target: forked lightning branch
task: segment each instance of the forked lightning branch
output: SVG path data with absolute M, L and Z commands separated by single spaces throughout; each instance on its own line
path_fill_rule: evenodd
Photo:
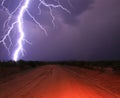
M 45 26 L 42 26 L 40 22 L 37 21 L 35 17 L 31 14 L 29 10 L 30 4 L 31 3 L 37 1 L 35 0 L 21 0 L 15 9 L 11 12 L 10 11 L 5 5 L 5 3 L 9 0 L 2 0 L 1 5 L 2 10 L 1 8 L 1 10 L 5 12 L 8 16 L 8 17 L 5 21 L 3 25 L 3 29 L 6 29 L 7 31 L 3 36 L 3 37 L 0 41 L 0 43 L 4 45 L 4 46 L 8 51 L 10 54 L 10 49 L 13 45 L 13 42 L 12 42 L 10 34 L 11 34 L 15 27 L 17 27 L 18 31 L 19 32 L 16 32 L 19 37 L 18 38 L 16 44 L 17 44 L 17 48 L 15 48 L 13 53 L 12 60 L 17 61 L 20 59 L 19 57 L 21 53 L 23 57 L 24 55 L 24 48 L 23 43 L 24 41 L 29 43 L 25 37 L 25 33 L 26 33 L 23 28 L 25 26 L 24 23 L 24 18 L 23 18 L 25 13 L 27 13 L 32 20 L 38 25 L 41 30 L 43 30 L 46 35 L 47 35 L 47 30 L 43 27 Z M 37 0 L 39 3 L 37 7 L 41 13 L 41 6 L 45 6 L 44 7 L 48 8 L 50 15 L 50 16 L 52 19 L 51 21 L 54 26 L 55 24 L 54 25 L 55 17 L 53 14 L 53 10 L 51 9 L 55 8 L 53 9 L 61 8 L 62 10 L 68 12 L 66 13 L 70 13 L 70 11 L 62 5 L 61 4 L 59 0 L 55 0 L 56 4 L 50 4 L 46 2 L 48 0 Z M 17 13 L 18 11 L 18 15 L 16 17 L 16 20 L 11 23 L 10 23 L 13 18 L 16 16 L 13 15 Z M 9 40 L 10 45 L 7 45 L 6 39 Z M 12 0 L 11 1 L 12 3 Z

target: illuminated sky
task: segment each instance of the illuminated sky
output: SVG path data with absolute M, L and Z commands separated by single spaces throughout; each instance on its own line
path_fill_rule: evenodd
M 55 24 L 56 26 L 54 27 L 51 22 L 51 17 L 49 17 L 48 9 L 44 7 L 41 8 L 42 12 L 41 16 L 38 16 L 38 11 L 36 8 L 37 0 L 34 0 L 34 2 L 29 8 L 31 12 L 35 17 L 46 29 L 48 33 L 47 37 L 42 30 L 29 18 L 27 14 L 25 14 L 24 18 L 25 24 L 24 29 L 26 33 L 25 35 L 28 40 L 33 44 L 31 45 L 25 43 L 24 45 L 24 49 L 26 50 L 25 56 L 20 59 L 29 60 L 120 60 L 120 0 L 69 0 L 72 2 L 70 3 L 66 0 L 60 0 L 60 1 L 63 6 L 71 11 L 71 14 L 69 14 L 64 11 L 60 9 L 53 9 L 55 17 Z M 0 59 L 2 60 L 6 60 L 11 59 L 11 56 L 14 50 L 14 45 L 11 49 L 10 47 L 11 54 L 8 54 L 8 52 L 1 43 L 0 45 Z M 0 37 L 1 39 L 4 33 L 2 29 L 3 27 L 3 23 L 7 17 L 6 13 L 1 10 L 0 11 Z M 11 12 L 17 6 L 20 0 L 5 0 L 7 1 L 5 4 L 9 9 Z M 11 35 L 13 43 L 15 44 L 16 40 L 17 30 L 15 29 L 13 33 Z M 51 3 L 55 4 L 54 0 L 45 0 L 49 2 L 47 3 Z M 16 18 L 17 14 L 13 17 Z

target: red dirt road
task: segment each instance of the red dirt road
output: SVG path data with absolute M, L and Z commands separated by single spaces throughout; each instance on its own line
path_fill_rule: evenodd
M 107 89 L 97 84 L 92 80 L 85 76 L 80 74 L 78 74 L 73 70 L 68 67 L 64 67 L 52 65 L 47 65 L 49 66 L 43 66 L 27 72 L 23 74 L 19 74 L 13 79 L 5 83 L 1 83 L 0 86 L 0 98 L 119 98 L 118 96 Z

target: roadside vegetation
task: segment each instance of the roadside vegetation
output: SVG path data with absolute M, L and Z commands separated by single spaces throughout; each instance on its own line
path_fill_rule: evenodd
M 19 60 L 18 62 L 10 61 L 4 62 L 0 61 L 0 77 L 1 77 L 5 76 L 4 77 L 9 75 L 23 71 L 33 68 L 35 68 L 39 66 L 50 65 L 54 65 L 69 66 L 77 66 L 83 68 L 85 68 L 93 70 L 99 70 L 100 72 L 104 72 L 108 69 L 110 69 L 114 72 L 118 74 L 120 74 L 120 61 L 98 61 L 94 62 L 88 61 L 89 62 L 85 61 L 64 61 L 56 62 L 58 61 L 54 62 L 49 62 L 33 61 L 29 61 Z

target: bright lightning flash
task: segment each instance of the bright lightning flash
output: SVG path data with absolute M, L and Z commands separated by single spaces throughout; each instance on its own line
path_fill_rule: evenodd
M 30 1 L 31 0 L 26 0 L 25 4 L 22 6 L 18 16 L 18 21 L 17 19 L 18 23 L 18 27 L 20 34 L 20 36 L 18 40 L 18 47 L 15 51 L 14 53 L 13 60 L 17 61 L 18 59 L 19 51 L 23 50 L 23 47 L 22 42 L 24 38 L 24 37 L 23 24 L 22 26 L 23 22 L 23 15 L 28 6 L 28 5 Z
M 9 51 L 12 45 L 13 45 L 10 35 L 15 28 L 17 26 L 19 33 L 18 31 L 19 38 L 17 40 L 17 47 L 14 51 L 12 59 L 15 61 L 18 61 L 20 53 L 22 53 L 22 55 L 24 55 L 24 51 L 23 44 L 24 41 L 28 43 L 31 43 L 25 39 L 25 33 L 23 28 L 24 24 L 24 19 L 23 19 L 25 11 L 29 16 L 41 29 L 41 31 L 42 29 L 47 36 L 47 30 L 42 26 L 40 22 L 37 21 L 35 17 L 31 14 L 28 8 L 29 8 L 30 1 L 31 2 L 33 1 L 31 0 L 21 0 L 21 1 L 15 9 L 11 12 L 9 10 L 5 5 L 5 2 L 8 0 L 2 0 L 1 5 L 3 11 L 8 14 L 8 18 L 7 19 L 4 23 L 3 27 L 4 29 L 7 28 L 7 31 L 6 31 L 4 36 L 3 37 L 1 41 L 0 39 L 0 44 L 1 42 L 8 51 L 10 54 L 10 51 Z M 54 23 L 55 19 L 55 15 L 54 17 L 52 9 L 55 8 L 60 8 L 68 13 L 70 13 L 70 11 L 61 5 L 59 0 L 56 0 L 54 1 L 58 3 L 56 4 L 49 4 L 44 0 L 38 0 L 39 2 L 38 6 L 36 7 L 38 8 L 40 13 L 41 13 L 41 6 L 43 6 L 47 8 L 48 8 L 50 15 L 51 18 L 52 16 L 52 20 L 51 21 L 54 26 L 56 25 Z M 10 23 L 14 17 L 14 14 L 18 12 L 19 10 L 19 13 L 16 20 L 14 22 Z M 10 43 L 11 44 L 7 45 L 6 39 L 8 39 Z

